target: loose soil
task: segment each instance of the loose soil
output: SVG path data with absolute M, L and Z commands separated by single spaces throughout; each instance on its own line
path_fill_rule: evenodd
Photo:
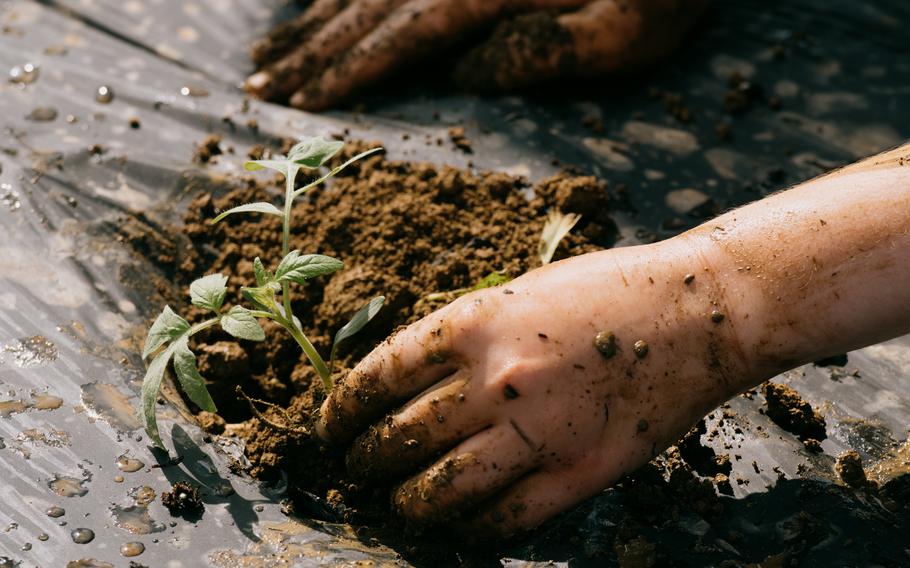
M 387 297 L 386 306 L 358 337 L 341 348 L 336 380 L 397 327 L 411 323 L 442 305 L 427 296 L 471 286 L 495 270 L 516 276 L 536 267 L 537 240 L 550 207 L 584 215 L 560 246 L 554 259 L 611 247 L 617 232 L 609 213 L 622 191 L 592 177 L 561 174 L 533 185 L 512 176 L 389 160 L 378 154 L 347 170 L 329 185 L 312 191 L 295 206 L 291 247 L 335 256 L 346 262 L 346 269 L 298 288 L 294 307 L 308 335 L 324 354 L 334 333 L 364 301 L 380 293 Z M 410 560 L 465 561 L 463 546 L 451 551 L 451 534 L 403 532 L 401 522 L 390 515 L 389 487 L 363 488 L 346 474 L 343 455 L 322 447 L 306 432 L 323 397 L 321 385 L 296 343 L 280 329 L 268 329 L 266 343 L 240 342 L 215 329 L 198 335 L 193 347 L 220 413 L 197 412 L 198 423 L 212 435 L 238 436 L 244 441 L 249 465 L 237 462 L 234 467 L 267 482 L 285 474 L 290 483 L 287 511 L 305 518 L 352 523 L 365 540 L 377 538 L 399 550 Z M 703 546 L 691 519 L 704 519 L 717 535 L 735 541 L 738 533 L 726 524 L 740 503 L 719 495 L 733 493 L 730 455 L 718 454 L 700 443 L 707 430 L 702 421 L 672 448 L 625 479 L 593 510 L 589 504 L 558 518 L 530 537 L 533 549 L 572 546 L 589 558 L 612 557 L 624 565 L 661 566 L 677 558 L 678 548 L 711 563 L 738 557 L 727 550 Z M 162 271 L 160 281 L 143 276 L 156 308 L 163 299 L 194 322 L 204 317 L 182 297 L 189 282 L 203 274 L 219 271 L 231 276 L 229 303 L 239 302 L 238 287 L 254 280 L 251 259 L 260 256 L 267 265 L 276 265 L 280 248 L 280 218 L 253 215 L 233 217 L 214 227 L 207 222 L 223 209 L 251 201 L 280 201 L 283 181 L 262 175 L 227 182 L 191 177 L 187 186 L 193 196 L 181 228 L 160 227 L 141 214 L 120 225 L 121 236 L 144 258 L 154 261 Z M 781 384 L 765 386 L 769 417 L 804 439 L 824 438 L 824 421 L 796 392 Z M 788 520 L 798 540 L 761 545 L 750 556 L 776 549 L 782 562 L 797 561 L 824 532 L 815 517 L 802 513 Z M 237 384 L 254 400 L 258 411 L 271 422 L 294 427 L 280 432 L 256 417 L 247 400 L 236 395 Z M 811 486 L 816 495 L 850 499 L 849 494 L 831 492 L 841 488 Z M 340 160 L 377 144 L 348 144 Z M 894 482 L 888 487 L 898 508 L 905 492 Z M 684 527 L 678 539 L 662 536 L 664 526 Z M 122 276 L 140 285 L 139 275 L 125 272 Z M 257 146 L 256 158 L 267 157 L 270 150 Z M 607 525 L 590 520 L 608 514 Z M 775 499 L 792 490 L 783 485 Z

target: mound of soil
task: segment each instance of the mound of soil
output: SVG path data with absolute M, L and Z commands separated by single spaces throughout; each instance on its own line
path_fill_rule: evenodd
M 345 262 L 346 269 L 295 288 L 293 307 L 311 341 L 326 355 L 333 335 L 366 300 L 381 294 L 387 297 L 384 309 L 358 336 L 340 348 L 336 380 L 397 327 L 411 323 L 444 304 L 427 298 L 433 294 L 471 287 L 495 270 L 515 277 L 538 266 L 537 246 L 549 208 L 583 214 L 582 220 L 559 247 L 555 259 L 611 247 L 617 231 L 608 211 L 613 197 L 607 184 L 593 177 L 559 175 L 532 186 L 523 179 L 499 173 L 477 173 L 447 167 L 387 160 L 383 155 L 375 155 L 350 167 L 325 187 L 315 188 L 296 202 L 291 248 L 334 256 Z M 281 328 L 265 323 L 268 340 L 261 343 L 239 341 L 216 329 L 197 335 L 194 347 L 200 368 L 219 409 L 218 416 L 200 412 L 200 423 L 214 434 L 239 435 L 245 442 L 252 475 L 266 480 L 285 470 L 300 494 L 351 515 L 348 497 L 358 489 L 346 480 L 342 459 L 328 454 L 303 431 L 323 398 L 321 383 L 296 343 Z M 125 224 L 121 234 L 145 257 L 156 260 L 167 279 L 184 291 L 191 281 L 207 273 L 220 272 L 230 276 L 228 303 L 241 303 L 239 287 L 254 282 L 252 259 L 258 256 L 273 269 L 281 258 L 281 218 L 262 215 L 236 215 L 213 227 L 209 222 L 218 212 L 239 204 L 259 201 L 280 202 L 283 198 L 283 178 L 262 175 L 244 177 L 218 198 L 207 190 L 189 204 L 182 233 L 173 243 L 159 235 L 170 233 L 137 223 Z M 280 424 L 298 421 L 293 430 L 279 431 L 254 416 L 247 400 L 237 396 L 237 384 L 252 398 L 275 405 L 255 403 L 269 421 Z M 168 298 L 193 322 L 205 316 L 182 297 Z M 350 144 L 338 162 L 377 144 Z

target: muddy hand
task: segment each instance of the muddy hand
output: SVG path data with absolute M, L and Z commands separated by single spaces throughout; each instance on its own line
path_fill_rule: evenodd
M 347 461 L 352 473 L 368 478 L 405 479 L 393 495 L 397 510 L 420 523 L 449 520 L 458 512 L 463 522 L 493 533 L 506 534 L 533 526 L 604 488 L 666 447 L 712 407 L 741 388 L 740 379 L 749 375 L 732 340 L 731 323 L 711 321 L 711 311 L 727 309 L 712 279 L 701 275 L 703 266 L 689 243 L 679 239 L 660 244 L 591 254 L 536 270 L 506 285 L 468 295 L 397 334 L 369 355 L 333 392 L 324 405 L 319 433 L 330 440 L 347 444 L 356 434 Z M 686 273 L 700 273 L 687 284 Z
M 363 88 L 416 61 L 425 60 L 463 40 L 477 30 L 499 24 L 488 42 L 469 51 L 455 71 L 460 83 L 476 90 L 511 89 L 560 77 L 585 77 L 637 67 L 651 62 L 671 51 L 691 26 L 708 0 L 316 0 L 300 18 L 276 29 L 268 41 L 254 46 L 254 59 L 264 68 L 247 79 L 245 89 L 266 100 L 289 100 L 294 107 L 318 111 L 341 102 Z

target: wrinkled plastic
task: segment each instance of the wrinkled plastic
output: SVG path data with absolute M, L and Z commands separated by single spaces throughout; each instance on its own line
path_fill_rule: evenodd
M 142 306 L 143 290 L 124 284 L 123 271 L 144 269 L 111 230 L 124 212 L 147 212 L 151 220 L 178 221 L 188 176 L 237 174 L 248 146 L 282 136 L 341 133 L 382 142 L 393 158 L 421 159 L 502 170 L 537 178 L 570 163 L 628 187 L 629 206 L 616 214 L 624 245 L 668 236 L 723 208 L 737 205 L 897 143 L 910 136 L 910 65 L 906 65 L 908 7 L 896 0 L 869 3 L 800 1 L 774 7 L 754 0 L 715 7 L 686 49 L 644 81 L 682 95 L 695 120 L 683 125 L 666 115 L 661 95 L 648 99 L 645 84 L 618 80 L 611 88 L 555 93 L 542 98 L 404 95 L 367 98 L 367 113 L 333 112 L 319 116 L 245 99 L 237 85 L 250 70 L 248 44 L 292 9 L 275 2 L 70 0 L 39 2 L 0 2 L 0 70 L 11 80 L 0 85 L 0 228 L 0 529 L 0 555 L 26 565 L 59 566 L 72 559 L 93 558 L 123 566 L 120 544 L 140 540 L 147 549 L 134 560 L 151 566 L 314 564 L 396 560 L 393 550 L 360 545 L 343 527 L 291 521 L 280 512 L 283 485 L 263 486 L 229 472 L 243 450 L 227 438 L 205 443 L 199 430 L 171 407 L 159 407 L 166 439 L 183 463 L 151 468 L 164 456 L 152 453 L 133 413 L 143 369 L 130 339 L 158 306 Z M 707 443 L 742 457 L 733 463 L 734 493 L 721 524 L 688 517 L 649 539 L 670 546 L 678 534 L 700 535 L 710 545 L 730 537 L 718 527 L 735 526 L 756 544 L 811 501 L 811 483 L 832 481 L 831 457 L 852 446 L 871 464 L 882 456 L 881 440 L 904 440 L 910 419 L 910 339 L 904 338 L 849 354 L 848 370 L 858 369 L 860 378 L 810 366 L 782 376 L 827 416 L 828 434 L 822 458 L 809 458 L 796 438 L 778 429 L 759 413 L 762 397 L 733 399 L 734 425 L 763 427 L 768 436 L 726 435 Z M 610 551 L 620 492 L 610 491 L 580 509 L 582 542 L 549 543 L 535 553 L 556 560 L 598 563 L 598 551 Z M 149 505 L 144 534 L 129 533 L 115 506 L 135 505 L 135 489 L 147 485 L 160 493 L 177 479 L 202 485 L 207 509 L 195 523 L 172 519 L 157 499 Z M 872 503 L 830 503 L 830 521 L 846 533 L 857 531 L 879 548 L 893 547 L 908 519 L 886 530 Z M 779 112 L 760 102 L 742 116 L 730 118 L 722 110 L 728 76 L 734 71 L 764 87 L 766 97 L 779 97 Z M 205 169 L 190 163 L 195 143 L 216 131 L 236 153 Z M 449 146 L 446 131 L 453 124 L 465 124 L 475 152 L 469 156 Z M 843 552 L 827 540 L 804 557 L 822 564 Z M 82 526 L 96 532 L 90 544 L 75 544 L 69 532 Z M 121 471 L 116 464 L 122 455 L 145 462 L 137 472 Z M 717 140 L 715 124 L 731 122 L 733 142 Z M 527 542 L 515 545 L 509 557 L 527 558 Z M 44 513 L 52 505 L 65 508 L 65 516 L 54 518 Z M 870 418 L 878 438 L 857 425 Z M 775 467 L 789 480 L 768 491 L 778 476 Z

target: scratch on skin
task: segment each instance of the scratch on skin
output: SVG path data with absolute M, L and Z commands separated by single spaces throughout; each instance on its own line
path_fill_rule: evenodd
M 515 420 L 510 418 L 509 421 L 511 425 L 517 433 L 526 444 L 532 451 L 537 451 L 537 446 L 518 425 Z

